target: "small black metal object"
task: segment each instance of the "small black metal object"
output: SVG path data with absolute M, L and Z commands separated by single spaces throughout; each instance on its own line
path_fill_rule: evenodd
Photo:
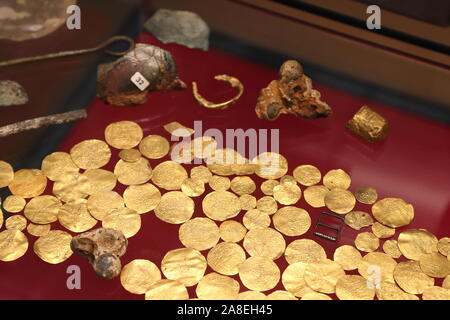
M 314 231 L 314 235 L 318 236 L 331 241 L 338 242 L 340 237 L 340 233 L 344 225 L 344 217 L 332 213 L 326 212 L 322 212 L 319 216 L 318 220 L 315 225 Z M 340 222 L 338 227 L 331 226 L 327 224 L 321 222 L 321 218 L 325 215 L 326 216 L 330 216 L 339 220 L 339 222 Z M 317 230 L 319 226 L 322 227 L 333 230 L 336 234 L 337 235 L 333 236 L 319 232 Z

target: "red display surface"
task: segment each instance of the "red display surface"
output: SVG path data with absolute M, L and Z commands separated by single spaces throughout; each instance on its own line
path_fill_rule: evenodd
M 377 189 L 380 199 L 386 197 L 399 197 L 414 205 L 415 217 L 410 226 L 398 228 L 395 239 L 402 230 L 409 228 L 426 228 L 438 237 L 450 236 L 450 173 L 449 169 L 450 151 L 450 130 L 445 125 L 426 119 L 356 96 L 321 85 L 313 80 L 314 85 L 322 94 L 323 99 L 335 110 L 333 116 L 326 119 L 308 120 L 285 114 L 273 122 L 258 120 L 253 109 L 260 90 L 277 77 L 277 70 L 213 49 L 207 52 L 189 49 L 175 44 L 164 45 L 148 34 L 144 34 L 138 41 L 157 45 L 172 52 L 177 63 L 181 78 L 188 84 L 188 89 L 163 93 L 151 93 L 147 104 L 136 107 L 113 107 L 95 98 L 88 110 L 88 118 L 77 123 L 59 147 L 59 151 L 69 152 L 72 146 L 85 139 L 104 139 L 104 129 L 109 123 L 122 120 L 131 120 L 141 124 L 145 134 L 160 134 L 170 139 L 170 135 L 161 127 L 173 120 L 193 128 L 195 120 L 202 120 L 203 131 L 214 127 L 225 133 L 225 129 L 280 129 L 280 152 L 289 160 L 289 175 L 296 166 L 303 164 L 312 164 L 318 167 L 324 175 L 329 169 L 342 168 L 352 176 L 351 192 L 362 186 L 371 186 Z M 98 278 L 86 260 L 75 255 L 59 265 L 51 265 L 39 259 L 32 250 L 35 237 L 27 234 L 30 246 L 24 257 L 12 262 L 0 262 L 0 299 L 144 299 L 143 295 L 133 295 L 123 289 L 118 278 L 108 281 Z M 139 233 L 130 239 L 127 253 L 122 259 L 123 265 L 134 259 L 148 259 L 159 265 L 166 251 L 183 247 L 178 237 L 179 225 L 168 224 L 155 217 L 153 212 L 142 215 L 142 227 Z M 351 134 L 344 128 L 345 124 L 362 105 L 368 105 L 388 119 L 391 125 L 390 135 L 384 143 L 370 144 Z M 225 110 L 209 110 L 197 105 L 192 95 L 191 82 L 197 81 L 200 93 L 208 99 L 219 102 L 227 100 L 235 95 L 235 91 L 227 84 L 212 79 L 216 74 L 228 74 L 239 78 L 245 86 L 245 92 L 237 103 Z M 297 238 L 309 238 L 319 242 L 325 249 L 330 260 L 336 247 L 346 244 L 352 244 L 357 232 L 344 226 L 340 241 L 336 243 L 314 236 L 312 226 L 306 235 L 299 237 L 285 237 L 287 244 Z M 67 269 L 70 265 L 78 265 L 81 269 L 81 290 L 69 290 L 66 284 L 68 276 Z M 314 209 L 307 204 L 302 197 L 296 206 L 306 209 L 310 214 L 314 225 L 319 215 L 325 208 Z M 202 197 L 194 199 L 196 206 L 194 216 L 203 216 L 201 205 Z M 118 159 L 118 150 L 113 150 L 113 157 L 105 169 L 112 170 Z M 283 271 L 287 264 L 283 256 L 275 261 Z M 357 203 L 355 209 L 370 212 L 370 206 Z M 195 287 L 190 287 L 190 298 L 195 297 Z M 169 157 L 157 161 L 150 160 L 152 167 Z M 51 229 L 63 229 L 58 223 L 54 223 Z M 260 198 L 262 194 L 259 188 L 253 195 Z M 122 193 L 125 187 L 119 186 L 115 190 Z M 253 176 L 258 185 L 263 180 Z M 241 221 L 244 211 L 236 219 Z M 52 189 L 50 182 L 46 193 Z M 276 289 L 282 289 L 281 281 Z M 370 231 L 370 227 L 359 231 Z M 185 165 L 189 171 L 191 165 Z M 241 286 L 241 291 L 248 290 Z

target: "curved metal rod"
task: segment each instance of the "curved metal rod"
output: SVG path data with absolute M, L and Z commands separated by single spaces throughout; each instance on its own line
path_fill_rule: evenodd
M 51 59 L 64 57 L 78 55 L 95 52 L 105 48 L 104 53 L 115 56 L 122 56 L 124 55 L 133 49 L 135 45 L 134 40 L 126 36 L 114 36 L 101 43 L 101 44 L 93 48 L 77 50 L 66 51 L 38 56 L 28 57 L 16 59 L 5 61 L 0 62 L 0 67 L 15 65 L 24 63 L 33 62 Z M 130 47 L 126 50 L 117 52 L 106 49 L 109 45 L 117 41 L 125 41 L 129 43 Z
M 244 91 L 244 87 L 240 80 L 234 77 L 228 75 L 222 74 L 224 75 L 215 75 L 214 79 L 230 83 L 233 88 L 237 88 L 239 91 L 237 95 L 233 98 L 227 101 L 220 103 L 214 103 L 207 100 L 200 95 L 198 91 L 197 83 L 195 82 L 192 83 L 194 97 L 201 106 L 212 109 L 224 109 L 233 104 L 241 97 Z

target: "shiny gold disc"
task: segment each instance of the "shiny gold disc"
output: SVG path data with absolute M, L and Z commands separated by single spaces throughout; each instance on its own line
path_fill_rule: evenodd
M 240 195 L 249 194 L 253 193 L 256 189 L 256 185 L 255 183 L 250 177 L 246 176 L 237 176 L 231 180 L 231 190 L 237 194 Z
M 6 219 L 5 224 L 6 229 L 16 229 L 20 231 L 22 231 L 26 228 L 27 224 L 27 220 L 24 216 L 20 215 L 13 215 Z
M 266 295 L 263 293 L 258 291 L 254 291 L 248 290 L 249 291 L 240 292 L 237 299 L 240 300 L 266 300 Z
M 329 192 L 328 188 L 322 185 L 314 185 L 316 186 L 311 186 L 305 189 L 303 193 L 305 201 L 311 206 L 315 208 L 324 207 L 325 205 L 325 195 Z
M 120 159 L 115 166 L 114 173 L 121 184 L 129 186 L 130 185 L 138 185 L 143 184 L 149 181 L 152 177 L 153 171 L 148 160 L 142 157 L 140 159 L 134 162 L 126 162 Z
M 316 167 L 312 165 L 303 165 L 296 167 L 293 172 L 293 174 L 297 182 L 305 186 L 312 186 L 319 183 L 321 180 L 321 174 L 320 170 Z
M 354 196 L 350 191 L 344 189 L 336 188 L 329 191 L 325 196 L 324 201 L 327 208 L 336 213 L 343 214 L 347 213 L 353 210 L 354 206 L 355 206 L 356 200 Z
M 193 286 L 199 282 L 203 277 L 207 267 L 207 262 L 204 256 L 199 251 L 188 248 L 181 248 L 167 252 L 161 263 L 161 269 L 165 277 L 169 279 L 178 281 L 187 287 Z
M 437 246 L 439 252 L 443 255 L 449 257 L 450 255 L 450 238 L 448 237 L 444 237 L 439 240 Z
M 372 231 L 375 235 L 376 236 L 381 239 L 385 238 L 389 238 L 393 236 L 395 233 L 395 228 L 391 228 L 383 225 L 378 222 L 375 222 L 371 227 Z
M 369 213 L 361 211 L 352 211 L 345 215 L 345 220 L 344 220 L 346 224 L 347 225 L 356 230 L 360 230 L 362 228 L 369 226 L 371 226 L 374 222 L 372 217 Z
M 271 152 L 264 152 L 255 157 L 252 161 L 256 166 L 255 171 L 256 175 L 262 178 L 267 179 L 276 179 L 280 178 L 286 174 L 288 170 L 288 163 L 287 159 L 283 156 L 277 153 Z
M 279 181 L 271 179 L 263 181 L 260 187 L 261 191 L 266 195 L 271 196 L 273 195 L 273 188 L 279 184 Z
M 309 239 L 298 239 L 291 242 L 287 247 L 285 252 L 285 256 L 286 260 L 289 264 L 293 264 L 298 262 L 307 263 L 311 263 L 321 261 L 327 259 L 326 253 L 322 246 L 313 240 Z
M 228 220 L 221 223 L 219 228 L 220 230 L 220 238 L 225 241 L 228 242 L 238 242 L 242 240 L 245 236 L 247 232 L 247 229 L 240 223 L 236 221 L 232 220 Z
M 242 210 L 251 210 L 257 207 L 256 206 L 257 201 L 255 197 L 251 195 L 243 194 L 245 195 L 243 195 L 239 197 L 239 202 L 240 200 Z
M 180 190 L 183 182 L 189 176 L 183 166 L 173 161 L 166 161 L 159 164 L 154 168 L 153 173 L 152 180 L 155 185 L 166 190 L 172 191 L 173 190 Z
M 449 260 L 438 252 L 432 252 L 434 253 L 424 254 L 420 257 L 419 262 L 421 270 L 427 275 L 431 277 L 438 278 L 444 278 L 450 274 L 450 260 Z
M 422 296 L 422 300 L 450 300 L 450 289 L 448 289 L 436 286 L 432 286 L 425 289 L 423 294 Z
M 246 260 L 246 256 L 245 252 L 240 245 L 230 242 L 221 242 L 215 246 L 208 252 L 207 259 L 208 264 L 214 271 L 224 275 L 236 275 L 239 271 L 238 267 Z
M 401 227 L 409 224 L 413 220 L 414 216 L 414 210 L 412 205 L 407 203 L 403 200 L 398 198 L 385 198 L 375 203 L 372 207 L 372 213 L 377 220 L 384 225 L 394 228 Z
M 311 225 L 311 219 L 309 213 L 304 209 L 291 206 L 287 206 L 278 210 L 273 216 L 273 221 L 275 229 L 288 236 L 299 236 L 305 234 L 309 229 Z
M 115 187 L 117 183 L 117 178 L 112 172 L 102 169 L 89 169 L 82 174 L 87 178 L 89 186 L 88 194 L 91 195 L 97 192 L 102 191 L 112 191 Z
M 271 228 L 256 228 L 248 231 L 244 239 L 243 245 L 245 249 L 251 256 L 258 257 L 263 257 L 274 260 L 279 258 L 284 252 L 286 247 L 285 241 L 282 235 L 277 231 Z
M 35 241 L 33 249 L 36 254 L 40 258 L 44 261 L 51 264 L 58 264 L 63 262 L 69 258 L 72 254 L 72 251 L 70 245 L 72 239 L 71 235 L 63 231 L 57 230 L 51 230 L 45 235 L 39 238 Z
M 57 221 L 57 216 L 62 205 L 62 204 L 57 198 L 47 195 L 39 196 L 31 199 L 25 207 L 24 212 L 25 217 L 32 222 L 38 224 L 46 224 L 51 223 Z
M 346 275 L 340 264 L 334 261 L 326 259 L 320 261 L 308 263 L 305 270 L 304 278 L 308 286 L 312 289 L 318 292 L 325 293 L 335 293 L 337 281 L 342 277 Z
M 200 165 L 201 166 L 196 166 L 192 168 L 190 172 L 190 176 L 192 179 L 196 179 L 202 181 L 204 184 L 209 183 L 211 176 L 212 178 L 212 174 L 210 171 L 206 166 Z
M 148 183 L 146 184 L 129 186 L 124 192 L 123 195 L 124 202 L 127 207 L 136 211 L 137 213 L 142 214 L 147 213 L 153 210 L 157 207 L 161 200 L 161 193 L 153 184 Z
M 238 282 L 232 278 L 222 275 L 213 272 L 208 274 L 200 280 L 196 288 L 196 293 L 198 298 L 202 300 L 236 300 L 239 292 L 240 286 Z
M 278 209 L 278 205 L 276 201 L 273 197 L 269 196 L 265 196 L 257 200 L 256 208 L 261 212 L 270 215 L 274 214 Z
M 431 233 L 426 230 L 422 229 L 410 229 L 404 231 L 399 234 L 398 241 L 398 245 L 400 250 L 405 257 L 412 260 L 419 260 L 423 254 L 433 253 L 438 251 L 437 246 L 438 241 L 436 237 Z
M 435 282 L 433 278 L 428 276 L 422 271 L 420 267 L 419 262 L 415 261 L 405 261 L 397 264 L 394 270 L 393 274 L 395 281 L 401 289 L 408 293 L 415 294 L 422 294 L 424 290 L 428 287 L 433 286 Z
M 108 215 L 114 211 L 120 209 L 124 207 L 124 201 L 122 197 L 117 193 L 113 191 L 101 191 L 95 193 L 88 198 L 87 205 L 90 214 L 96 219 L 102 221 Z
M 275 290 L 277 291 L 274 291 L 268 295 L 267 294 L 266 300 L 298 300 L 293 294 L 287 291 L 279 290 Z
M 130 149 L 138 145 L 141 141 L 143 137 L 143 132 L 141 127 L 136 123 L 132 121 L 120 121 L 109 124 L 106 128 L 104 133 L 106 142 L 111 146 L 117 149 Z
M 386 240 L 383 245 L 383 251 L 390 256 L 395 259 L 401 258 L 402 254 L 398 246 L 398 244 L 396 240 Z
M 179 238 L 181 242 L 185 247 L 190 248 L 201 251 L 209 249 L 213 247 L 218 243 L 220 235 L 219 232 L 219 228 L 215 222 L 207 218 L 199 217 L 187 221 L 179 227 Z
M 95 139 L 90 140 L 86 140 L 81 142 L 76 145 L 70 150 L 70 154 L 73 161 L 79 168 L 84 169 L 95 169 L 100 168 L 104 166 L 110 161 L 111 155 L 111 151 L 108 145 L 103 141 Z
M 229 189 L 231 185 L 231 182 L 229 178 L 228 177 L 216 176 L 217 175 L 213 176 L 209 179 L 209 184 L 211 188 L 215 191 L 225 191 Z
M 417 296 L 405 292 L 399 287 L 397 285 L 394 281 L 384 281 L 379 284 L 379 288 L 377 288 L 376 293 L 378 300 L 419 300 Z
M 257 228 L 266 228 L 270 226 L 271 220 L 270 216 L 262 212 L 257 209 L 251 209 L 244 214 L 243 219 L 243 223 L 245 227 L 249 230 Z
M 76 175 L 66 176 L 64 180 L 55 182 L 53 186 L 53 194 L 60 200 L 68 203 L 71 202 L 83 202 L 84 200 L 92 190 L 92 188 L 87 177 L 83 174 L 74 174 Z
M 26 204 L 26 200 L 22 197 L 21 196 L 11 195 L 6 198 L 3 203 L 3 208 L 7 211 L 11 213 L 17 213 L 21 212 L 24 208 Z
M 9 187 L 10 190 L 13 195 L 21 196 L 24 198 L 32 198 L 41 195 L 44 191 L 47 185 L 47 177 L 43 174 L 41 170 L 35 169 L 21 169 L 14 173 L 14 179 L 10 182 Z
M 308 293 L 314 292 L 306 283 L 304 279 L 304 275 L 306 268 L 307 264 L 299 262 L 295 263 L 289 265 L 285 270 L 282 275 L 282 283 L 285 289 L 293 294 L 298 297 L 302 297 Z
M 122 208 L 112 212 L 104 217 L 102 221 L 102 227 L 116 230 L 121 231 L 126 238 L 130 238 L 137 234 L 141 227 L 141 216 L 135 211 L 131 209 L 127 208 Z
M 179 137 L 188 137 L 192 135 L 195 131 L 191 128 L 186 127 L 178 122 L 171 122 L 167 124 L 162 127 L 169 133 L 174 136 Z
M 244 286 L 251 290 L 258 291 L 266 291 L 272 289 L 279 283 L 280 279 L 280 271 L 277 265 L 270 259 L 262 257 L 250 257 L 244 262 L 239 266 L 239 276 Z
M 69 153 L 63 152 L 54 152 L 43 159 L 41 167 L 42 172 L 46 175 L 49 180 L 56 181 L 60 181 L 65 179 L 65 176 L 70 175 L 79 174 L 79 169 L 73 161 Z
M 29 234 L 34 236 L 39 237 L 46 235 L 50 230 L 52 225 L 48 224 L 41 225 L 37 224 L 29 223 L 27 227 L 27 230 Z
M 188 291 L 184 285 L 177 281 L 167 279 L 163 279 L 153 283 L 145 294 L 145 300 L 185 300 L 189 299 Z
M 336 284 L 336 296 L 341 300 L 373 300 L 375 295 L 375 289 L 367 286 L 367 280 L 362 277 L 358 275 L 345 275 L 339 279 Z
M 389 281 L 394 282 L 393 273 L 397 263 L 393 258 L 384 253 L 378 252 L 372 252 L 367 254 L 362 258 L 361 262 L 358 267 L 358 273 L 366 279 L 370 279 L 381 282 L 385 281 Z M 378 283 L 372 283 L 375 285 Z
M 304 295 L 301 300 L 332 300 L 328 295 L 316 292 L 312 292 Z
M 358 202 L 365 204 L 371 204 L 375 203 L 378 197 L 377 191 L 374 188 L 370 187 L 360 187 L 362 188 L 358 188 L 355 192 L 355 198 L 356 198 Z
M 355 245 L 358 250 L 366 252 L 372 252 L 378 249 L 380 245 L 379 239 L 372 233 L 370 232 L 362 232 L 357 235 L 355 241 Z
M 170 149 L 170 145 L 167 139 L 161 136 L 157 135 L 149 135 L 142 140 L 139 145 L 139 149 L 142 154 L 146 157 L 150 159 L 160 159 L 167 155 Z
M 14 171 L 12 167 L 9 163 L 0 160 L 0 188 L 6 187 L 13 181 L 14 177 Z
M 323 178 L 323 183 L 327 188 L 331 190 L 335 188 L 343 189 L 347 189 L 349 188 L 351 183 L 351 179 L 350 177 L 344 170 L 340 169 L 335 169 L 328 171 Z
M 189 220 L 192 216 L 194 212 L 194 201 L 190 198 L 180 191 L 172 191 L 166 193 L 162 195 L 160 202 L 154 210 L 156 216 L 163 221 L 173 224 L 180 224 L 185 222 Z
M 14 229 L 4 230 L 4 231 L 0 232 L 0 261 L 7 262 L 13 261 L 18 259 L 23 256 L 26 252 L 28 248 L 28 240 L 24 234 L 20 230 Z
M 362 259 L 362 257 L 360 253 L 355 247 L 348 245 L 344 245 L 337 248 L 334 253 L 333 260 L 340 264 L 344 270 L 348 271 L 357 269 Z
M 241 205 L 238 197 L 232 193 L 227 191 L 213 191 L 204 197 L 202 204 L 203 211 L 205 215 L 214 220 L 223 221 L 234 217 L 238 215 L 241 210 Z
M 181 189 L 183 193 L 190 197 L 197 197 L 201 195 L 205 192 L 205 185 L 201 180 L 190 178 L 186 178 L 183 182 L 181 186 Z
M 283 205 L 292 205 L 298 202 L 298 201 L 301 197 L 301 190 L 296 184 L 288 183 L 280 183 L 280 184 L 274 187 L 273 190 L 273 196 L 275 200 L 279 203 Z
M 161 273 L 157 266 L 152 262 L 148 260 L 142 259 L 135 259 L 130 262 L 123 267 L 120 276 L 120 281 L 125 290 L 134 294 L 143 294 L 147 292 L 151 287 L 155 283 L 161 279 Z

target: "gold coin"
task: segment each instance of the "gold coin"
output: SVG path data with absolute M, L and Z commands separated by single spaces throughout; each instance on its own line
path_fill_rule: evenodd
M 249 230 L 257 228 L 265 228 L 270 226 L 271 221 L 270 216 L 262 212 L 257 209 L 251 209 L 244 214 L 243 219 L 243 223 L 245 227 Z
M 239 163 L 243 163 L 244 161 L 240 155 L 233 149 L 218 149 L 216 150 L 212 150 L 211 156 L 207 157 L 206 162 L 210 171 L 215 174 L 223 176 L 229 176 L 234 174 L 233 169 L 233 165 Z M 206 156 L 200 154 L 195 157 L 198 158 L 203 158 Z M 195 143 L 195 141 L 192 142 Z
M 237 194 L 240 195 L 250 194 L 254 192 L 256 189 L 256 185 L 252 179 L 250 177 L 246 176 L 240 176 L 233 178 L 231 181 L 231 190 Z
M 232 278 L 212 272 L 201 279 L 196 288 L 196 293 L 198 298 L 202 300 L 236 300 L 239 292 L 240 286 L 238 282 Z
M 167 155 L 170 149 L 170 145 L 167 139 L 159 135 L 150 135 L 141 140 L 139 145 L 139 149 L 142 154 L 146 157 L 150 159 L 160 159 Z
M 360 253 L 355 247 L 348 245 L 342 245 L 336 249 L 334 253 L 333 260 L 340 264 L 344 270 L 348 271 L 357 269 L 362 259 L 362 257 Z
M 194 159 L 194 158 L 191 152 L 191 146 L 190 142 L 183 142 L 183 141 L 179 143 L 174 143 L 170 148 L 170 158 L 171 160 L 181 164 L 181 163 L 192 164 Z
M 189 299 L 188 291 L 187 291 L 186 287 L 179 282 L 174 280 L 163 279 L 153 283 L 145 294 L 145 300 L 185 300 Z
M 437 246 L 439 252 L 443 255 L 449 257 L 450 255 L 450 238 L 446 237 L 439 239 Z
M 362 188 L 358 188 L 355 192 L 355 197 L 360 203 L 367 204 L 371 204 L 375 203 L 378 197 L 377 191 L 374 188 L 370 187 L 360 187 Z
M 353 210 L 356 202 L 355 198 L 351 192 L 343 189 L 336 188 L 329 191 L 325 196 L 324 201 L 327 208 L 336 213 L 343 214 L 347 213 Z
M 57 198 L 47 195 L 39 196 L 31 199 L 25 207 L 24 212 L 25 217 L 34 223 L 39 224 L 46 224 L 51 223 L 57 221 L 57 216 L 62 205 L 62 204 Z
M 447 276 L 444 280 L 442 284 L 442 287 L 448 289 L 450 289 L 450 276 Z
M 109 161 L 111 157 L 111 151 L 108 145 L 103 141 L 95 139 L 90 140 L 86 140 L 81 142 L 76 145 L 70 150 L 70 154 L 73 161 L 79 168 L 84 169 L 96 169 L 105 166 Z
M 305 201 L 311 206 L 315 208 L 324 207 L 325 205 L 325 195 L 329 192 L 328 188 L 322 185 L 314 185 L 316 186 L 311 186 L 306 188 L 303 193 Z
M 240 300 L 266 300 L 266 295 L 263 293 L 258 291 L 254 291 L 248 290 L 249 291 L 240 292 L 237 299 Z
M 207 259 L 208 264 L 214 271 L 224 275 L 236 275 L 239 271 L 238 267 L 246 260 L 246 256 L 245 252 L 240 245 L 230 242 L 221 242 L 216 245 L 208 252 Z
M 336 284 L 336 296 L 341 300 L 373 300 L 375 295 L 375 289 L 367 286 L 367 280 L 360 276 L 356 275 L 345 275 L 339 279 Z
M 298 201 L 301 197 L 301 190 L 296 184 L 288 183 L 280 183 L 280 184 L 274 187 L 273 190 L 273 196 L 275 200 L 284 205 L 291 205 L 297 203 Z
M 331 190 L 335 188 L 344 189 L 348 189 L 351 183 L 351 179 L 350 177 L 344 170 L 340 169 L 335 169 L 328 171 L 323 178 L 323 183 L 327 188 Z
M 53 186 L 53 194 L 60 200 L 66 202 L 82 202 L 83 199 L 87 197 L 92 188 L 90 184 L 87 176 L 83 174 L 74 174 L 76 175 L 66 176 L 64 180 L 55 182 Z
M 136 185 L 143 184 L 149 181 L 152 176 L 153 172 L 149 162 L 147 159 L 141 157 L 140 159 L 134 162 L 126 162 L 120 159 L 115 166 L 114 173 L 121 184 L 126 185 Z
M 21 196 L 11 195 L 6 198 L 3 203 L 3 208 L 7 211 L 11 213 L 16 213 L 21 212 L 24 208 L 26 204 L 26 200 L 22 197 Z
M 209 161 L 209 158 L 215 157 L 220 154 L 222 150 L 216 150 L 217 146 L 215 139 L 209 136 L 201 136 L 193 139 L 190 144 L 191 153 L 194 158 L 202 159 L 206 159 Z M 211 170 L 209 167 L 209 162 L 208 164 L 208 168 Z
M 46 175 L 49 180 L 56 181 L 60 181 L 65 179 L 65 176 L 70 175 L 79 174 L 79 169 L 73 161 L 69 153 L 63 152 L 54 152 L 43 159 L 41 167 L 42 172 Z
M 423 273 L 420 267 L 419 262 L 415 261 L 407 261 L 398 263 L 394 270 L 393 274 L 395 281 L 401 289 L 408 293 L 413 294 L 422 294 L 427 287 L 434 286 L 434 279 L 430 277 Z
M 227 177 L 218 176 L 214 175 L 209 180 L 209 184 L 211 188 L 215 191 L 225 191 L 229 189 L 231 185 L 231 182 L 229 178 Z
M 168 223 L 175 224 L 180 224 L 185 222 L 189 220 L 192 216 L 194 212 L 194 201 L 183 193 L 179 191 L 172 191 L 166 193 L 162 195 L 161 200 L 157 207 L 154 210 L 156 216 L 161 220 Z
M 289 265 L 285 270 L 282 275 L 282 283 L 285 289 L 293 294 L 298 297 L 302 297 L 306 294 L 314 291 L 310 288 L 309 288 L 304 279 L 304 275 L 306 268 L 307 264 L 299 262 L 295 263 Z
M 240 279 L 244 286 L 251 290 L 260 291 L 265 291 L 270 290 L 277 286 L 280 280 L 280 271 L 277 265 L 270 259 L 262 257 L 250 257 L 239 266 L 239 275 Z
M 378 252 L 372 252 L 367 254 L 362 258 L 361 262 L 358 267 L 358 271 L 360 275 L 367 279 L 374 281 L 379 281 L 378 284 L 384 281 L 389 281 L 394 282 L 393 273 L 397 263 L 393 258 L 384 253 Z
M 205 192 L 205 187 L 204 183 L 200 180 L 190 178 L 186 178 L 183 182 L 181 186 L 181 189 L 183 193 L 190 197 L 197 197 L 201 195 Z
M 154 284 L 161 279 L 161 273 L 157 266 L 152 262 L 148 260 L 142 259 L 135 259 L 130 262 L 123 267 L 120 276 L 120 281 L 124 289 L 131 293 L 136 294 L 143 294 L 147 292 L 151 287 Z
M 419 261 L 421 270 L 427 275 L 431 277 L 438 278 L 444 278 L 450 274 L 450 261 L 444 256 L 437 252 L 426 254 L 421 255 Z
M 14 229 L 5 230 L 0 233 L 0 261 L 8 262 L 16 260 L 23 256 L 26 252 L 28 248 L 28 241 L 26 237 L 20 230 Z
M 139 150 L 135 149 L 124 149 L 119 152 L 119 155 L 120 159 L 126 162 L 135 162 L 139 160 L 142 156 L 142 155 Z
M 425 289 L 423 294 L 422 296 L 422 300 L 450 300 L 450 289 L 448 289 L 436 286 L 434 286 Z
M 303 165 L 296 167 L 293 172 L 293 174 L 297 182 L 305 186 L 312 186 L 320 182 L 321 180 L 321 174 L 320 170 L 316 167 L 312 165 Z
M 417 296 L 405 292 L 401 289 L 392 281 L 384 281 L 379 284 L 379 288 L 377 288 L 376 293 L 378 300 L 419 300 Z
M 22 169 L 14 173 L 14 179 L 10 182 L 9 187 L 10 190 L 13 195 L 21 196 L 24 198 L 32 198 L 41 195 L 44 191 L 47 185 L 47 177 L 43 174 L 41 170 L 35 169 Z
M 97 192 L 102 191 L 110 191 L 114 189 L 117 183 L 117 179 L 115 175 L 111 172 L 103 169 L 89 169 L 82 174 L 88 179 L 89 187 L 88 194 L 91 195 Z
M 287 291 L 280 290 L 276 290 L 268 295 L 266 299 L 267 300 L 298 300 L 293 294 Z
M 108 215 L 114 211 L 120 209 L 124 207 L 124 201 L 122 197 L 117 193 L 113 191 L 101 191 L 95 193 L 88 198 L 87 205 L 90 214 L 96 219 L 102 221 Z
M 270 215 L 274 214 L 278 209 L 278 205 L 276 201 L 273 197 L 269 196 L 265 196 L 257 200 L 256 208 L 261 212 Z
M 362 228 L 372 225 L 374 221 L 370 214 L 362 211 L 352 211 L 347 214 L 346 213 L 345 220 L 344 220 L 347 225 L 356 230 L 360 230 Z
M 139 214 L 135 211 L 131 209 L 127 208 L 121 208 L 109 214 L 103 219 L 102 224 L 102 228 L 108 228 L 116 230 L 121 231 L 126 238 L 130 238 L 137 234 L 141 227 L 141 218 Z
M 12 167 L 9 163 L 0 160 L 0 188 L 6 187 L 13 181 L 14 177 L 14 171 Z
M 423 254 L 433 253 L 438 251 L 437 246 L 438 241 L 436 237 L 431 233 L 424 229 L 409 229 L 400 233 L 398 239 L 398 245 L 401 252 L 406 258 L 413 260 L 419 260 Z
M 90 214 L 87 208 L 86 203 L 67 203 L 62 206 L 59 210 L 57 218 L 61 225 L 70 231 L 79 233 L 89 230 L 95 226 L 97 222 Z
M 386 240 L 383 245 L 383 251 L 390 256 L 395 259 L 400 258 L 402 254 L 398 246 L 398 244 L 396 240 Z
M 266 179 L 277 179 L 283 176 L 287 173 L 288 169 L 288 164 L 287 159 L 283 156 L 277 153 L 271 152 L 264 152 L 255 157 L 252 161 L 256 166 L 255 169 L 255 173 L 260 177 Z
M 205 258 L 201 253 L 196 250 L 188 248 L 181 248 L 167 252 L 161 263 L 161 269 L 165 277 L 171 280 L 177 280 L 185 286 L 188 287 L 192 286 L 198 283 L 203 277 L 207 267 L 207 263 Z
M 248 159 L 244 157 L 240 157 L 238 162 L 231 165 L 231 167 L 233 174 L 238 175 L 251 175 L 255 173 L 256 165 L 254 164 Z
M 304 296 L 303 296 L 301 300 L 332 300 L 328 295 L 316 292 L 310 292 L 312 293 L 308 293 Z
M 357 235 L 355 241 L 355 245 L 358 250 L 366 252 L 372 252 L 378 249 L 380 245 L 379 239 L 372 233 L 370 232 L 362 232 Z
M 189 176 L 183 166 L 173 161 L 166 161 L 159 164 L 154 168 L 153 173 L 152 180 L 155 185 L 166 190 L 172 191 L 173 190 L 180 190 L 183 182 Z
M 286 247 L 285 241 L 282 235 L 277 231 L 271 228 L 256 228 L 248 231 L 244 239 L 243 246 L 250 256 L 257 257 L 263 257 L 274 260 L 279 258 L 284 252 Z
M 3 212 L 0 207 L 0 229 L 2 228 L 4 220 L 3 213 Z
M 262 192 L 266 195 L 271 196 L 273 195 L 273 188 L 279 184 L 280 183 L 276 180 L 270 179 L 269 180 L 265 180 L 261 185 L 260 188 Z
M 304 209 L 291 206 L 287 206 L 280 209 L 274 214 L 273 219 L 274 227 L 279 231 L 285 235 L 290 236 L 299 236 L 305 234 L 309 229 L 311 225 L 311 219 L 309 213 Z
M 203 211 L 205 215 L 214 220 L 223 221 L 234 217 L 238 215 L 241 210 L 241 205 L 238 197 L 232 193 L 227 191 L 213 191 L 204 197 L 202 203 Z
M 54 264 L 62 263 L 66 260 L 72 255 L 72 251 L 70 245 L 72 239 L 71 235 L 63 231 L 59 230 L 51 230 L 45 235 L 39 238 L 35 241 L 33 249 L 37 256 L 47 263 Z
M 242 240 L 245 236 L 247 232 L 247 229 L 240 223 L 236 221 L 232 220 L 228 220 L 221 223 L 219 228 L 220 236 L 224 241 L 231 242 L 238 242 Z
M 297 185 L 297 183 L 296 179 L 292 176 L 288 175 L 284 175 L 280 180 L 280 184 L 289 183 L 296 185 Z
M 407 204 L 404 200 L 397 198 L 385 198 L 375 203 L 372 207 L 372 213 L 377 221 L 385 225 L 394 228 L 401 227 L 409 224 L 413 220 L 414 216 L 414 210 L 412 204 Z
M 313 240 L 309 239 L 298 239 L 291 242 L 287 247 L 285 252 L 285 256 L 286 260 L 289 264 L 293 264 L 298 262 L 307 263 L 311 263 L 321 261 L 327 259 L 326 253 L 322 246 Z
M 132 186 L 127 187 L 123 194 L 124 202 L 127 207 L 134 210 L 140 214 L 147 213 L 153 210 L 157 207 L 161 200 L 161 192 L 153 185 L 149 183 L 145 184 Z
M 141 127 L 136 123 L 132 121 L 120 121 L 109 124 L 106 128 L 104 133 L 106 142 L 111 146 L 117 149 L 129 149 L 134 147 L 138 145 L 141 141 L 143 137 L 143 132 Z
M 16 229 L 20 231 L 22 231 L 26 228 L 27 224 L 27 220 L 24 216 L 20 215 L 13 215 L 6 219 L 5 224 L 6 229 Z
M 190 177 L 193 179 L 199 180 L 203 182 L 204 184 L 209 183 L 210 179 L 212 176 L 212 174 L 208 168 L 202 165 L 194 167 L 193 167 L 190 172 Z
M 378 222 L 375 222 L 371 227 L 372 231 L 375 235 L 376 236 L 381 239 L 383 238 L 387 238 L 392 237 L 395 233 L 395 228 L 391 228 L 383 225 Z
M 335 293 L 337 281 L 342 277 L 346 275 L 340 264 L 334 261 L 328 259 L 324 259 L 324 260 L 308 263 L 305 270 L 304 278 L 308 286 L 312 289 L 319 292 L 324 293 Z
M 256 203 L 257 201 L 255 197 L 251 195 L 246 194 L 239 196 L 239 202 L 240 200 L 242 210 L 251 210 L 255 208 L 256 208 Z
M 27 229 L 28 233 L 34 236 L 39 237 L 46 235 L 50 230 L 52 225 L 48 224 L 41 225 L 37 224 L 29 223 L 27 227 Z
M 218 243 L 220 235 L 219 232 L 219 228 L 214 221 L 207 218 L 198 217 L 187 221 L 179 227 L 179 238 L 181 242 L 185 247 L 190 248 L 201 251 L 209 249 L 213 247 Z
M 188 137 L 192 135 L 195 131 L 192 129 L 184 126 L 178 122 L 171 122 L 167 124 L 162 127 L 173 136 L 180 137 Z

